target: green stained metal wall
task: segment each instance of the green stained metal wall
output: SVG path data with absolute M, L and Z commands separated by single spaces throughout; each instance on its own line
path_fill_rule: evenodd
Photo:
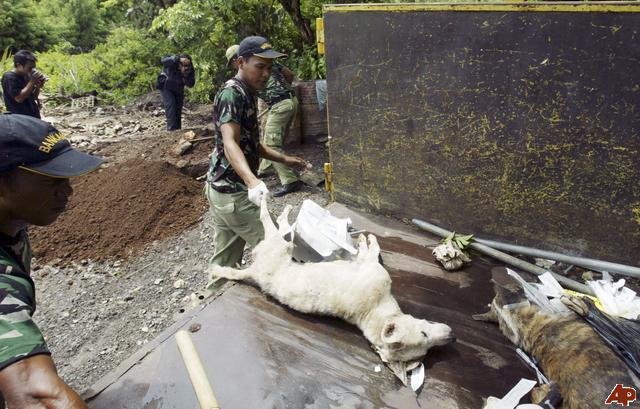
M 423 218 L 453 230 L 553 249 L 563 248 L 588 256 L 640 265 L 640 56 L 640 5 L 626 6 L 626 12 L 572 11 L 569 4 L 551 12 L 512 4 L 504 10 L 417 10 L 331 7 L 325 10 L 324 26 L 328 83 L 329 128 L 337 200 L 393 215 Z

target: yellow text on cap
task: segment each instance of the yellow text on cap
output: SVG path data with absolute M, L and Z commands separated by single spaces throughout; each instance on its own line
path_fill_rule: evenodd
M 39 150 L 46 153 L 50 153 L 50 152 L 53 148 L 55 144 L 62 140 L 63 140 L 67 139 L 60 133 L 53 133 L 44 138 L 38 149 Z

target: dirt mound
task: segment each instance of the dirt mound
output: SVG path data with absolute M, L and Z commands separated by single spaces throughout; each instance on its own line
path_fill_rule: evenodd
M 63 264 L 84 259 L 102 260 L 115 257 L 125 257 L 155 240 L 179 234 L 199 221 L 206 210 L 205 201 L 202 194 L 202 184 L 183 174 L 167 162 L 130 160 L 75 179 L 73 184 L 74 192 L 67 210 L 54 224 L 45 227 L 33 228 L 31 232 L 34 254 L 43 261 L 61 258 Z

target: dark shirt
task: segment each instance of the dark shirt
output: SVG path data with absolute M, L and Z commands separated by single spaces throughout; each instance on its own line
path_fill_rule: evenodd
M 215 148 L 211 157 L 211 161 L 207 179 L 213 189 L 223 193 L 233 193 L 247 190 L 243 181 L 233 168 L 225 155 L 224 145 L 220 128 L 223 124 L 232 122 L 240 125 L 240 138 L 239 145 L 245 157 L 252 172 L 256 174 L 259 163 L 259 131 L 255 95 L 243 81 L 237 77 L 228 80 L 215 97 L 214 104 Z
M 180 60 L 179 56 L 166 56 L 161 59 L 163 69 L 159 79 L 158 88 L 172 91 L 178 93 L 183 93 L 185 86 L 192 88 L 195 83 L 195 74 L 193 68 L 193 66 L 187 76 L 183 76 L 180 70 Z M 162 76 L 164 79 L 160 79 Z
M 28 96 L 21 104 L 14 99 L 28 83 L 28 79 L 12 71 L 7 71 L 2 77 L 2 86 L 4 103 L 8 111 L 17 114 L 29 115 L 33 117 L 40 118 L 39 108 L 36 101 L 36 98 L 32 95 Z

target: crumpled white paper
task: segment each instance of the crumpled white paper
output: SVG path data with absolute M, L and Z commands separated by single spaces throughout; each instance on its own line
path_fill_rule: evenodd
M 626 281 L 623 279 L 613 282 L 611 276 L 605 272 L 601 280 L 589 281 L 587 283 L 594 292 L 602 304 L 604 311 L 610 315 L 621 317 L 628 319 L 637 319 L 640 314 L 640 299 L 636 294 L 636 292 L 625 286 Z
M 471 260 L 456 244 L 451 241 L 445 241 L 447 242 L 437 245 L 432 252 L 437 261 L 441 263 L 446 270 L 453 271 L 461 268 L 466 263 L 470 262 Z

